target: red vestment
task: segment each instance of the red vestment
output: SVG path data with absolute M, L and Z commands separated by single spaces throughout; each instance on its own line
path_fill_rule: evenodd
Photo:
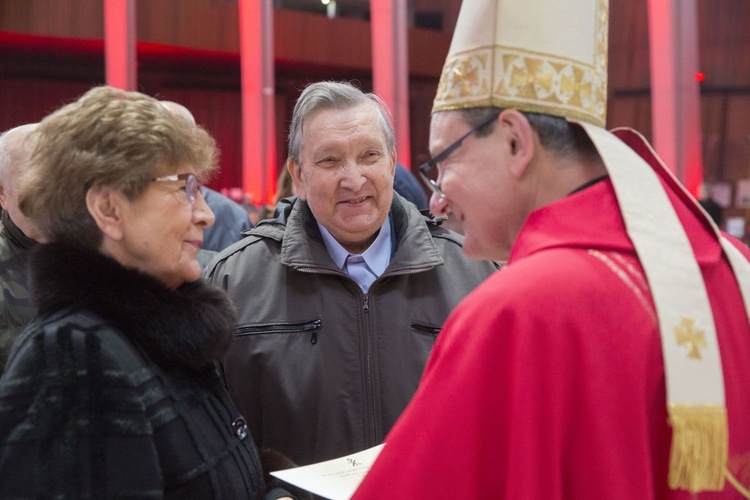
M 625 229 L 610 180 L 606 180 L 531 213 L 518 237 L 507 265 L 465 298 L 449 318 L 433 349 L 417 393 L 387 438 L 385 448 L 353 498 L 468 499 L 488 498 L 527 499 L 639 499 L 692 498 L 688 492 L 668 490 L 667 481 L 671 434 L 667 419 L 664 366 L 657 320 L 645 276 Z M 664 185 L 693 246 L 710 298 L 723 362 L 729 429 L 729 471 L 746 489 L 750 489 L 750 328 L 737 283 L 713 233 L 697 211 L 660 171 Z M 699 493 L 695 498 L 743 498 L 729 481 L 722 493 Z M 750 259 L 750 251 L 737 243 L 744 255 Z

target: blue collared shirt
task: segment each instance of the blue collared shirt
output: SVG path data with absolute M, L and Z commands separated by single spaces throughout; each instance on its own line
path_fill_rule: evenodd
M 389 265 L 392 251 L 391 223 L 389 215 L 382 225 L 376 238 L 367 250 L 361 255 L 371 273 L 378 277 L 384 272 Z M 339 243 L 335 239 L 327 229 L 318 223 L 325 245 L 329 254 L 338 268 L 346 270 L 347 259 L 351 254 Z

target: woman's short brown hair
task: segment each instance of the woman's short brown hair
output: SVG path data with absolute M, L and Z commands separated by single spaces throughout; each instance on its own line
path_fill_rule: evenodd
M 217 165 L 218 155 L 215 142 L 204 129 L 171 112 L 156 99 L 137 92 L 129 92 L 102 85 L 90 90 L 74 102 L 59 109 L 42 120 L 36 132 L 38 140 L 19 200 L 20 209 L 36 223 L 42 234 L 50 241 L 58 241 L 98 249 L 103 237 L 86 206 L 86 194 L 92 186 L 109 186 L 134 201 L 148 186 L 154 177 L 172 174 L 183 165 L 191 165 L 200 180 L 205 181 Z

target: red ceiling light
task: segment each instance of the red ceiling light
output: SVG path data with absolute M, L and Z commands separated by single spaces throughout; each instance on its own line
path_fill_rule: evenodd
M 695 73 L 694 77 L 697 82 L 702 83 L 705 79 L 705 74 L 701 71 L 699 71 Z

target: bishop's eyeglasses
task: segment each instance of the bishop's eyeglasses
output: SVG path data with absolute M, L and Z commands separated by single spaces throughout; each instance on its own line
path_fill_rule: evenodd
M 462 145 L 463 141 L 498 118 L 499 113 L 493 113 L 483 120 L 477 125 L 437 155 L 430 160 L 426 162 L 419 167 L 419 173 L 421 178 L 432 191 L 439 197 L 445 197 L 437 181 L 438 173 L 437 166 L 440 162 L 444 161 L 449 155 Z

